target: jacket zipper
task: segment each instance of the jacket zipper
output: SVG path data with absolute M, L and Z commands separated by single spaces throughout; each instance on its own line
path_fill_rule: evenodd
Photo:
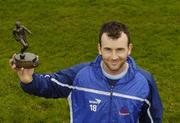
M 110 104 L 109 115 L 110 119 L 109 117 L 109 123 L 111 123 L 112 119 L 112 100 L 113 90 L 114 86 L 112 84 L 110 87 Z

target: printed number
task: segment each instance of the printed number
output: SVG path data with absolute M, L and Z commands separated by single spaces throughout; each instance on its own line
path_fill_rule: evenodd
M 97 105 L 90 105 L 90 107 L 91 111 L 96 112 L 97 108 Z

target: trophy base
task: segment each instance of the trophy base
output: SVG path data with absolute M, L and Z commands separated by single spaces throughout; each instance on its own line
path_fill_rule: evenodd
M 27 53 L 22 53 L 24 54 L 20 53 L 18 54 L 14 57 L 13 62 L 16 66 L 18 68 L 24 68 L 29 69 L 37 67 L 39 65 L 39 61 L 38 56 L 32 53 L 26 52 Z

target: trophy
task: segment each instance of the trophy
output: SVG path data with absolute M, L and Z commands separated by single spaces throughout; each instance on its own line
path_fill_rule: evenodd
M 39 65 L 39 61 L 38 56 L 33 53 L 27 52 L 24 51 L 28 48 L 28 43 L 26 39 L 26 33 L 32 34 L 31 33 L 31 31 L 29 30 L 18 21 L 17 21 L 15 25 L 15 28 L 13 30 L 13 35 L 16 41 L 20 43 L 23 46 L 20 52 L 19 54 L 18 52 L 17 56 L 16 54 L 13 60 L 13 62 L 16 66 L 18 68 L 24 68 L 29 69 L 37 67 Z

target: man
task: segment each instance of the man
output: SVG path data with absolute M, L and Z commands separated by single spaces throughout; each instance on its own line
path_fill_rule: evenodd
M 103 25 L 100 31 L 98 48 L 99 54 L 93 62 L 81 64 L 74 66 L 68 69 L 62 70 L 56 73 L 47 75 L 42 75 L 34 74 L 33 70 L 21 69 L 23 70 L 18 70 L 18 74 L 21 81 L 21 86 L 25 92 L 39 96 L 50 98 L 55 98 L 68 97 L 70 107 L 71 119 L 72 123 L 162 123 L 162 106 L 158 92 L 155 82 L 150 74 L 137 66 L 131 56 L 132 45 L 127 27 L 123 24 L 116 22 L 110 22 Z M 12 65 L 13 69 L 15 69 L 15 65 Z

